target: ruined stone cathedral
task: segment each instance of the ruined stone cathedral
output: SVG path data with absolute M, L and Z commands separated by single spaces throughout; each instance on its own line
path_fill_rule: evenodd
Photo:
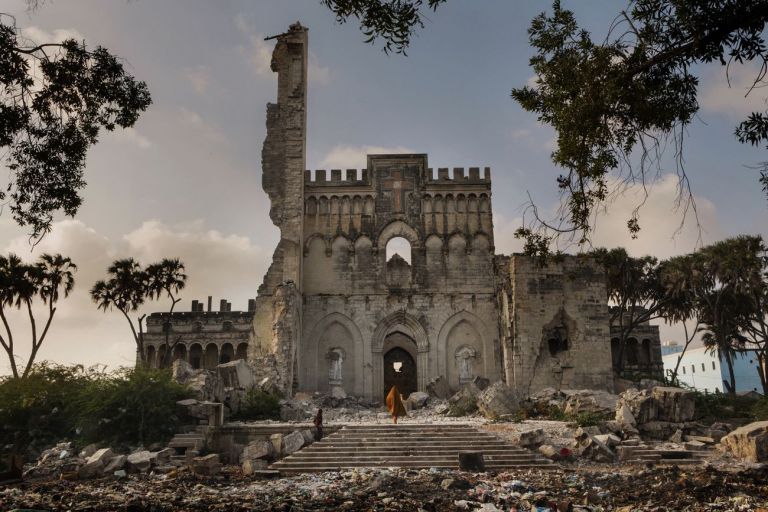
M 270 219 L 280 230 L 280 240 L 256 298 L 250 301 L 248 311 L 234 311 L 225 299 L 217 313 L 194 300 L 192 312 L 175 314 L 170 323 L 162 314 L 150 315 L 145 343 L 150 362 L 162 359 L 164 325 L 181 336 L 172 357 L 185 359 L 196 367 L 209 367 L 243 357 L 260 377 L 269 377 L 287 394 L 297 390 L 327 392 L 336 386 L 351 395 L 380 400 L 394 383 L 405 396 L 441 376 L 452 390 L 477 378 L 503 381 L 525 393 L 545 387 L 613 389 L 611 337 L 604 273 L 592 260 L 574 255 L 541 267 L 524 255 L 495 255 L 492 210 L 492 186 L 490 168 L 431 169 L 426 154 L 367 155 L 367 169 L 306 171 L 307 73 L 308 30 L 297 23 L 277 38 L 271 65 L 278 78 L 277 102 L 267 105 L 267 134 L 262 153 L 263 187 L 271 202 Z M 625 368 L 650 369 L 661 368 L 658 329 L 648 325 L 644 338 L 624 351 Z M 407 248 L 403 258 L 387 249 L 396 240 Z

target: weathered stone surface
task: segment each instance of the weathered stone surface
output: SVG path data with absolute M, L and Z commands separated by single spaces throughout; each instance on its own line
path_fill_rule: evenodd
M 654 387 L 652 390 L 652 397 L 656 401 L 658 409 L 657 419 L 661 421 L 678 422 L 685 422 L 693 420 L 695 415 L 695 393 L 687 390 L 671 387 Z
M 135 472 L 147 472 L 151 467 L 155 459 L 156 455 L 146 450 L 143 450 L 127 455 L 127 461 L 129 469 Z
M 578 450 L 581 457 L 590 459 L 597 462 L 610 462 L 614 461 L 616 456 L 610 448 L 593 436 L 587 434 L 583 438 L 577 439 L 578 443 Z
M 300 431 L 295 431 L 283 437 L 283 451 L 284 455 L 289 455 L 297 451 L 303 447 L 305 443 L 304 437 Z
M 315 441 L 315 436 L 312 430 L 308 429 L 305 429 L 300 431 L 304 439 L 305 446 L 307 446 Z
M 621 443 L 621 438 L 612 434 L 600 434 L 593 437 L 608 447 L 613 448 Z
M 617 407 L 618 396 L 603 390 L 577 390 L 573 391 L 565 391 L 566 397 L 564 412 L 567 414 L 579 414 L 583 413 L 602 414 L 613 414 Z
M 91 464 L 95 462 L 99 462 L 104 466 L 110 460 L 111 460 L 114 455 L 113 451 L 109 448 L 103 448 L 96 451 L 87 459 L 86 463 Z
M 278 433 L 270 435 L 270 441 L 273 446 L 275 457 L 279 458 L 283 456 L 283 441 L 284 437 L 283 434 Z
M 112 474 L 118 470 L 122 470 L 126 466 L 127 462 L 127 455 L 117 455 L 112 458 L 106 465 L 104 469 L 104 474 Z
M 94 478 L 100 476 L 104 473 L 104 463 L 100 460 L 86 462 L 86 463 L 78 469 L 78 478 L 83 479 L 89 479 Z
M 538 451 L 545 457 L 551 460 L 556 461 L 561 460 L 561 448 L 550 444 L 544 444 L 538 447 Z
M 503 416 L 516 413 L 520 408 L 520 398 L 516 391 L 509 387 L 504 383 L 500 381 L 495 383 L 480 393 L 476 401 L 479 411 L 486 417 L 490 419 L 497 419 Z
M 408 400 L 414 408 L 418 409 L 424 407 L 427 403 L 429 399 L 430 395 L 425 392 L 417 392 L 410 393 Z
M 193 458 L 189 468 L 196 474 L 211 476 L 217 474 L 220 470 L 222 466 L 218 454 L 211 454 L 200 457 Z
M 240 456 L 240 463 L 248 459 L 274 459 L 276 454 L 275 448 L 272 442 L 268 441 L 256 440 L 245 446 Z
M 331 389 L 330 396 L 336 399 L 341 400 L 347 398 L 347 394 L 341 386 L 333 386 Z
M 629 405 L 626 403 L 619 403 L 617 406 L 615 418 L 618 423 L 623 426 L 636 426 L 637 423 Z
M 253 475 L 256 471 L 265 470 L 268 466 L 268 461 L 261 459 L 247 459 L 241 464 L 242 471 L 244 475 Z
M 743 426 L 731 432 L 721 439 L 720 443 L 725 449 L 736 456 L 752 462 L 768 462 L 768 421 L 760 421 Z
M 85 458 L 87 458 L 86 459 L 90 457 L 99 449 L 97 444 L 93 443 L 86 446 L 80 451 L 80 457 Z
M 677 429 L 669 438 L 669 441 L 674 443 L 678 443 L 679 444 L 683 442 L 683 432 L 681 429 Z
M 528 448 L 534 448 L 546 442 L 546 433 L 540 428 L 530 430 L 521 432 L 517 436 L 517 442 L 520 446 Z
M 446 399 L 451 396 L 450 389 L 447 380 L 442 376 L 438 376 L 430 381 L 427 385 L 426 388 L 429 395 L 441 399 Z
M 484 377 L 478 376 L 476 376 L 473 380 L 472 382 L 478 389 L 482 391 L 486 389 L 490 384 L 491 383 L 490 379 Z
M 460 390 L 449 399 L 449 408 L 448 415 L 453 416 L 464 416 L 472 413 L 477 410 L 477 399 L 480 392 L 478 388 L 473 384 L 468 384 Z
M 482 452 L 468 451 L 462 451 L 458 453 L 459 465 L 459 469 L 463 471 L 475 471 L 480 472 L 485 471 L 484 457 Z

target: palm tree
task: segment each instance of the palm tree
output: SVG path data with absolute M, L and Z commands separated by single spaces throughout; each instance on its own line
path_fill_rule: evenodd
M 144 302 L 148 289 L 148 275 L 133 258 L 129 258 L 114 261 L 107 269 L 108 278 L 95 283 L 90 292 L 92 300 L 96 303 L 98 308 L 106 312 L 114 308 L 121 312 L 128 322 L 137 348 L 142 365 L 146 365 L 146 356 L 143 345 L 143 321 L 145 314 L 137 317 L 138 331 L 130 315 L 138 310 Z
M 178 340 L 171 347 L 169 344 L 169 338 L 171 330 L 172 315 L 176 304 L 181 300 L 177 295 L 185 286 L 187 277 L 184 264 L 177 258 L 170 259 L 166 258 L 160 262 L 148 266 L 146 270 L 148 278 L 148 296 L 153 299 L 159 299 L 164 293 L 171 301 L 171 305 L 164 323 L 165 343 L 166 348 L 162 361 L 160 361 L 159 366 L 163 367 L 168 365 L 174 348 Z
M 31 308 L 31 298 L 26 296 L 24 300 L 27 306 L 32 329 L 32 350 L 22 377 L 26 377 L 31 370 L 38 351 L 48 332 L 57 309 L 55 305 L 58 301 L 61 293 L 68 297 L 74 286 L 74 273 L 78 269 L 69 257 L 64 257 L 60 254 L 53 255 L 43 254 L 36 265 L 30 269 L 36 292 L 48 307 L 48 317 L 41 334 L 37 338 L 37 326 Z
M 58 254 L 54 255 L 43 254 L 36 264 L 26 264 L 16 255 L 10 254 L 6 256 L 0 256 L 0 315 L 5 331 L 5 337 L 0 336 L 0 341 L 8 356 L 14 378 L 20 377 L 14 354 L 14 339 L 12 330 L 5 314 L 4 308 L 9 307 L 21 308 L 26 307 L 31 326 L 31 353 L 21 377 L 26 377 L 33 367 L 37 354 L 47 335 L 57 309 L 56 305 L 62 292 L 66 298 L 74 287 L 74 272 L 78 269 L 71 259 Z M 42 332 L 38 337 L 37 324 L 32 307 L 35 297 L 39 297 L 48 307 L 48 316 Z

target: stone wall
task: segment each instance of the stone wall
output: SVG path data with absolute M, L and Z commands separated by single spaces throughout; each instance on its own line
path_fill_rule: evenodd
M 593 260 L 580 256 L 566 256 L 551 259 L 544 267 L 528 256 L 514 255 L 509 259 L 510 290 L 508 319 L 510 336 L 505 359 L 506 381 L 526 395 L 549 386 L 558 389 L 577 389 L 586 388 L 612 390 L 613 386 L 609 329 L 609 317 L 604 272 Z
M 262 152 L 262 185 L 270 200 L 270 218 L 280 230 L 280 240 L 274 253 L 270 267 L 259 290 L 254 315 L 254 341 L 249 351 L 249 361 L 256 371 L 260 369 L 272 376 L 276 371 L 280 379 L 280 387 L 289 394 L 293 386 L 293 368 L 295 349 L 301 339 L 301 315 L 296 296 L 301 293 L 304 195 L 304 172 L 306 165 L 306 132 L 308 44 L 307 29 L 296 23 L 289 27 L 289 31 L 278 36 L 272 57 L 271 68 L 278 76 L 277 103 L 267 105 L 267 133 Z M 276 291 L 289 283 L 290 290 L 281 295 Z M 275 310 L 280 310 L 279 319 L 275 318 Z

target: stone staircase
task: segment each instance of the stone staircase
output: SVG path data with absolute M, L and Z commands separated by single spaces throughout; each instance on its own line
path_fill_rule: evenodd
M 557 468 L 552 462 L 539 455 L 508 443 L 489 433 L 483 432 L 468 424 L 389 424 L 385 425 L 360 425 L 346 426 L 322 440 L 272 464 L 271 468 L 278 470 L 283 474 L 310 472 L 333 471 L 343 469 L 365 467 L 438 468 L 458 469 L 458 452 L 463 451 L 478 451 L 483 453 L 486 469 L 494 471 L 524 468 Z
M 659 449 L 648 446 L 641 445 L 639 446 L 619 446 L 618 451 L 619 461 L 638 463 L 670 464 L 679 465 L 692 465 L 702 463 L 712 451 L 708 448 L 690 448 L 677 450 L 665 449 Z
M 193 431 L 185 433 L 177 433 L 168 444 L 168 448 L 173 448 L 175 453 L 171 457 L 171 464 L 178 466 L 182 466 L 193 457 L 197 456 L 205 443 L 205 438 L 199 428 Z

